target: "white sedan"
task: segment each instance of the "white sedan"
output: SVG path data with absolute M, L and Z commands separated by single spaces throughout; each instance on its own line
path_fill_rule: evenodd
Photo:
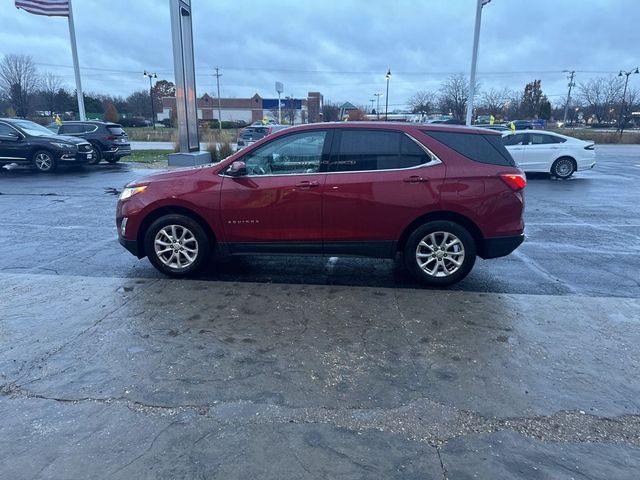
M 527 131 L 506 132 L 502 134 L 504 144 L 518 166 L 525 172 L 547 172 L 558 178 L 565 179 L 571 177 L 575 171 L 592 169 L 596 163 L 595 145 L 593 141 L 585 141 L 552 132 L 535 130 L 525 130 Z

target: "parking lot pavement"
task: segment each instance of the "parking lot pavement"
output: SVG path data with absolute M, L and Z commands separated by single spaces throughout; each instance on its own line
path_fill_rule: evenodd
M 0 273 L 0 478 L 471 478 L 636 479 L 640 466 L 640 284 L 639 147 L 599 147 L 597 169 L 565 182 L 530 177 L 527 192 L 527 242 L 512 256 L 480 263 L 466 280 L 452 290 L 418 289 L 394 262 L 377 260 L 257 258 L 215 260 L 199 280 L 167 280 L 117 246 L 113 221 L 116 193 L 126 181 L 146 173 L 123 166 L 104 166 L 46 176 L 17 171 L 0 171 L 1 240 Z

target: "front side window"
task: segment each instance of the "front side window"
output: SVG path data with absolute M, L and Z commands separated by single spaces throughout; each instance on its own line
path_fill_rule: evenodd
M 327 131 L 311 131 L 288 135 L 268 143 L 242 158 L 246 165 L 248 175 L 281 175 L 315 173 L 319 171 L 324 144 Z
M 0 136 L 10 136 L 10 134 L 16 135 L 16 131 L 7 125 L 5 124 L 0 123 Z

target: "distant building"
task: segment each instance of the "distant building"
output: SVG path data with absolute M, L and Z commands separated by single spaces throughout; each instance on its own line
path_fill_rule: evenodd
M 221 98 L 219 103 L 217 98 L 206 94 L 196 100 L 198 120 L 218 120 L 218 106 L 220 106 L 220 114 L 222 121 L 242 121 L 249 123 L 262 120 L 264 117 L 277 119 L 278 99 L 264 98 L 257 94 L 249 98 Z M 303 99 L 289 98 L 281 98 L 281 109 L 283 118 L 288 124 L 293 116 L 295 124 L 321 121 L 321 113 L 323 102 L 323 96 L 318 92 L 309 92 L 308 98 Z M 162 111 L 157 114 L 157 121 L 172 118 L 176 105 L 176 97 L 165 97 L 161 99 L 162 105 Z

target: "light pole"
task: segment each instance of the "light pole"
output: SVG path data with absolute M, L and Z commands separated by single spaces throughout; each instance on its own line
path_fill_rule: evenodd
M 386 87 L 385 108 L 385 121 L 387 121 L 388 115 L 388 105 L 389 85 L 389 81 L 391 77 L 391 73 L 389 68 L 388 71 L 385 76 L 386 80 Z
M 624 113 L 625 107 L 625 101 L 628 82 L 630 74 L 636 74 L 640 73 L 639 66 L 635 70 L 625 71 L 620 71 L 618 75 L 619 77 L 626 76 L 620 112 L 618 123 L 618 128 L 620 132 L 620 137 L 622 137 L 625 121 L 626 123 L 626 117 Z
M 222 126 L 221 128 L 222 123 L 221 110 L 220 88 L 220 77 L 223 75 L 219 73 L 219 67 L 214 68 L 216 72 L 214 75 L 216 78 L 217 87 L 218 107 L 218 118 L 219 132 L 221 135 Z
M 375 95 L 377 98 L 377 103 L 376 116 L 376 120 L 379 120 L 380 116 L 379 114 L 380 106 L 380 97 L 384 95 L 380 93 L 374 93 L 374 97 Z
M 156 79 L 158 74 L 147 72 L 146 69 L 143 73 L 144 76 L 149 78 L 150 90 L 151 107 L 152 113 L 152 126 L 154 130 L 155 128 L 155 122 L 155 109 L 153 95 L 152 79 Z
M 575 71 L 573 71 L 563 70 L 564 73 L 569 73 L 569 78 L 568 91 L 567 100 L 565 106 L 563 120 L 563 126 L 566 126 L 568 112 L 571 98 L 571 91 L 573 86 L 575 86 L 575 83 L 573 82 L 575 74 Z
M 376 99 L 371 99 L 369 100 L 371 103 L 371 108 L 370 113 L 374 112 L 373 111 L 373 108 L 375 100 Z
M 481 22 L 482 7 L 492 0 L 477 0 L 476 11 L 476 18 L 474 34 L 474 38 L 471 69 L 470 76 L 469 93 L 467 101 L 466 125 L 470 127 L 472 117 L 474 96 L 475 92 L 475 81 L 479 39 Z

